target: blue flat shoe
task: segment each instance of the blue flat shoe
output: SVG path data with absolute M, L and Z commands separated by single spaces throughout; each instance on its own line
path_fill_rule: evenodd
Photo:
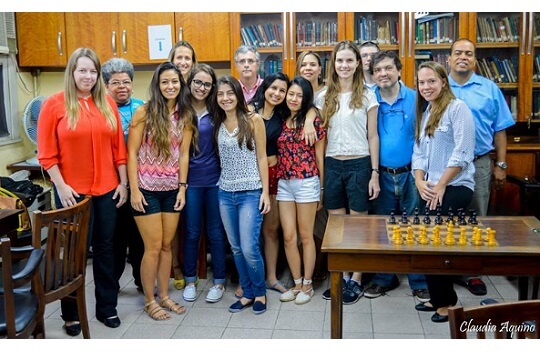
M 263 313 L 267 310 L 267 306 L 266 302 L 264 303 L 263 303 L 260 301 L 255 301 L 253 305 L 253 306 L 252 310 L 255 315 L 258 315 Z M 265 295 L 265 300 L 267 301 L 266 297 Z
M 432 316 L 431 319 L 433 322 L 438 323 L 448 322 L 448 315 L 441 315 L 435 312 Z
M 417 311 L 428 312 L 436 311 L 436 309 L 434 307 L 425 305 L 425 303 L 420 303 L 414 306 Z
M 232 304 L 229 308 L 229 312 L 234 313 L 240 312 L 253 305 L 253 300 L 251 300 L 246 304 L 242 304 L 241 300 L 238 300 L 238 301 Z

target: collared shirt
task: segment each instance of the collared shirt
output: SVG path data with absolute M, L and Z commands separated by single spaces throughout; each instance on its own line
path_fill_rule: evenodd
M 393 104 L 389 104 L 382 98 L 378 86 L 374 91 L 379 104 L 378 115 L 378 130 L 380 145 L 380 165 L 391 168 L 396 168 L 405 166 L 411 163 L 413 149 L 415 138 L 415 127 L 416 109 L 415 104 L 416 92 L 400 82 L 400 89 L 398 95 Z
M 457 84 L 449 75 L 449 81 L 452 90 L 455 96 L 465 102 L 469 107 L 473 115 L 475 121 L 476 135 L 476 143 L 474 155 L 482 155 L 487 153 L 494 149 L 494 134 L 511 126 L 515 123 L 503 94 L 498 86 L 490 80 L 473 73 L 470 79 L 463 85 Z
M 263 80 L 259 75 L 257 81 L 252 89 L 248 89 L 239 79 L 239 81 L 241 85 L 243 93 L 245 98 L 246 104 L 248 104 L 254 96 L 259 86 L 262 84 Z
M 430 107 L 422 115 L 422 129 L 419 143 L 415 143 L 413 152 L 412 163 L 413 170 L 423 170 L 425 174 L 425 179 L 434 184 L 438 183 L 444 172 L 449 167 L 460 167 L 461 171 L 450 181 L 448 185 L 459 186 L 465 186 L 474 191 L 474 176 L 475 168 L 473 163 L 474 155 L 473 151 L 475 143 L 474 128 L 475 124 L 471 112 L 464 102 L 455 98 L 448 106 L 440 120 L 439 124 L 434 133 L 433 137 L 427 137 L 424 132 L 430 113 Z

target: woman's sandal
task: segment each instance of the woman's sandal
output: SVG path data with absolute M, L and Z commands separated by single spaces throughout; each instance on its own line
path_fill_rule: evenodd
M 167 320 L 171 318 L 170 317 L 168 313 L 154 300 L 150 302 L 145 304 L 144 311 L 153 319 L 157 321 Z
M 185 307 L 179 304 L 173 300 L 168 296 L 164 298 L 163 298 L 160 303 L 161 307 L 162 307 L 171 311 L 177 314 L 183 314 L 185 311 Z

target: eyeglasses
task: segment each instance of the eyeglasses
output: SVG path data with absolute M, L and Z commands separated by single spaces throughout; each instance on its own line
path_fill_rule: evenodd
M 214 85 L 210 82 L 204 82 L 200 80 L 196 79 L 195 78 L 192 82 L 196 88 L 201 88 L 199 87 L 204 86 L 205 91 L 206 90 L 210 90 L 213 86 Z
M 121 86 L 128 87 L 132 85 L 132 81 L 128 80 L 125 80 L 121 82 L 119 81 L 115 81 L 109 82 L 109 85 L 113 87 L 117 87 Z
M 243 65 L 247 64 L 252 65 L 257 61 L 253 59 L 240 59 L 242 60 L 237 60 L 236 63 Z

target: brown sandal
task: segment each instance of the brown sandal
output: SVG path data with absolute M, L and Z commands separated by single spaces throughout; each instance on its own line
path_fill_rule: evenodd
M 170 317 L 168 313 L 154 300 L 150 302 L 145 304 L 144 311 L 153 319 L 157 321 L 167 320 L 171 318 Z
M 168 296 L 164 298 L 163 298 L 160 303 L 161 307 L 162 307 L 171 311 L 177 314 L 182 314 L 186 311 L 184 307 L 173 300 Z

